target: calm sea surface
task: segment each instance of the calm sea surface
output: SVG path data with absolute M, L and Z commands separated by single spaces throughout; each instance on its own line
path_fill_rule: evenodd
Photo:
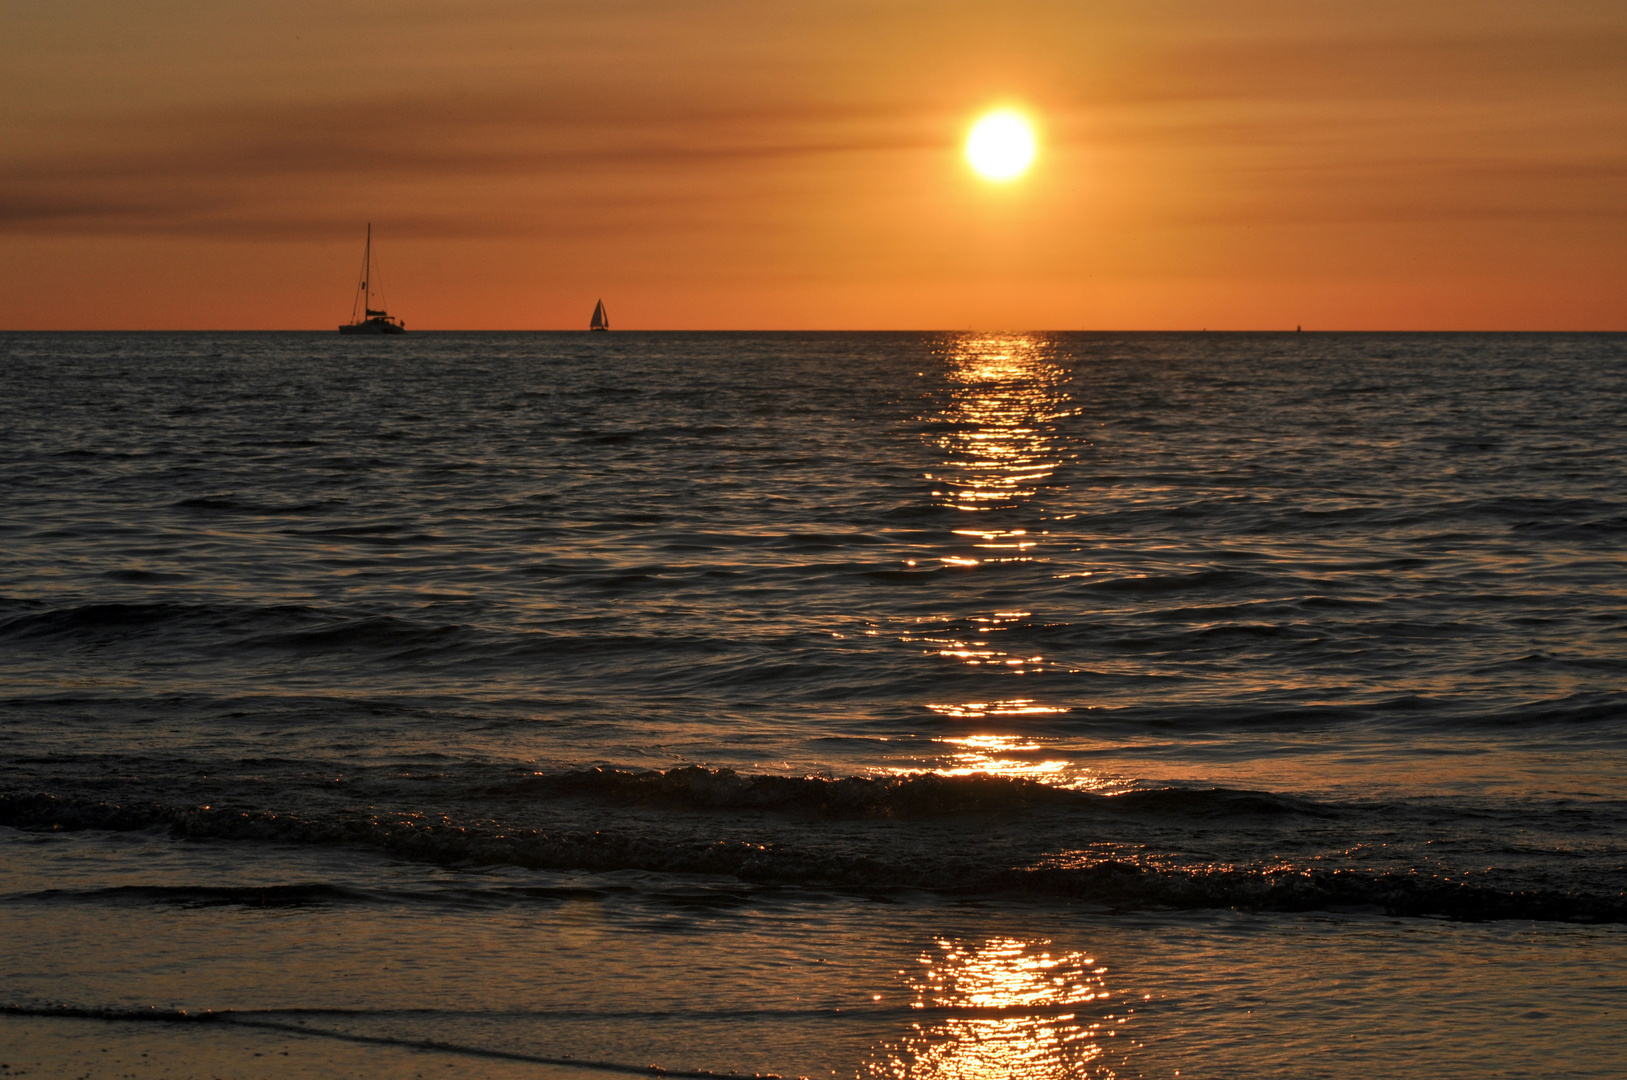
M 422 334 L 368 341 L 328 334 L 0 335 L 0 1000 L 1 1020 L 121 1029 L 121 1017 L 160 1016 L 174 1045 L 221 1026 L 379 1049 L 433 1039 L 456 1068 L 564 1078 L 642 1069 L 862 1077 L 1621 1076 L 1627 1007 L 1627 337 L 1619 335 L 647 334 Z

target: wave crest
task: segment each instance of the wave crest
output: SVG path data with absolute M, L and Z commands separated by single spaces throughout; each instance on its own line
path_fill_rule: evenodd
M 1052 897 L 1124 910 L 1233 908 L 1262 911 L 1353 910 L 1401 916 L 1442 916 L 1466 920 L 1513 919 L 1627 922 L 1627 896 L 1544 889 L 1504 890 L 1407 873 L 1242 867 L 1169 868 L 1110 857 L 1079 865 L 1011 865 L 964 853 L 957 845 L 911 845 L 884 853 L 864 854 L 838 844 L 753 842 L 705 835 L 630 818 L 618 829 L 585 830 L 514 828 L 490 821 L 461 824 L 443 815 L 353 813 L 325 818 L 218 807 L 120 805 L 38 794 L 0 796 L 0 825 L 29 829 L 166 829 L 176 837 L 305 845 L 366 847 L 400 857 L 446 865 L 511 866 L 550 871 L 641 872 L 728 877 L 756 886 L 829 888 L 872 893 L 918 888 L 950 895 Z M 932 805 L 936 792 L 953 792 L 952 806 L 976 805 L 978 797 L 1116 800 L 1007 781 L 909 777 L 872 781 L 874 787 L 819 780 L 802 787 L 792 778 L 739 777 L 703 769 L 649 774 L 595 771 L 552 778 L 555 785 L 601 786 L 664 798 L 698 799 L 736 808 L 755 798 L 761 806 L 806 791 L 874 793 L 875 802 L 853 795 L 860 808 Z M 169 889 L 146 899 L 153 902 L 264 903 L 263 890 L 246 888 L 241 895 L 176 896 Z M 305 885 L 275 898 L 287 903 L 335 903 L 358 899 Z M 1249 793 L 1196 793 L 1200 806 L 1214 806 Z M 1182 803 L 1184 796 L 1151 791 L 1154 802 Z

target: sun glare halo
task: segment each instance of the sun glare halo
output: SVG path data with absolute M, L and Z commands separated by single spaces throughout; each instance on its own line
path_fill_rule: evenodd
M 1036 142 L 1032 127 L 1024 116 L 1014 110 L 1004 109 L 984 114 L 972 127 L 965 144 L 965 157 L 975 172 L 984 178 L 999 182 L 1013 180 L 1027 171 L 1035 156 Z

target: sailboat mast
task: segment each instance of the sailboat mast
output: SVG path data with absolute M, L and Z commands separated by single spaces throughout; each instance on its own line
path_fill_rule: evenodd
M 370 243 L 371 227 L 370 221 L 367 225 L 367 234 L 364 252 L 364 279 L 363 283 L 364 297 L 364 320 L 368 317 L 367 313 L 371 306 Z

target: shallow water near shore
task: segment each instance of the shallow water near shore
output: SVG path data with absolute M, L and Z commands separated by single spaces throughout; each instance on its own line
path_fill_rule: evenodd
M 192 1037 L 329 1041 L 350 1062 L 395 1053 L 528 1076 L 642 1070 L 856 1076 L 1618 1075 L 1627 938 L 1627 556 L 1627 339 L 1619 335 L 419 334 L 373 342 L 306 334 L 1 336 L 0 753 L 0 1038 L 48 1048 L 52 1023 L 112 1031 L 145 1023 L 182 1057 Z

